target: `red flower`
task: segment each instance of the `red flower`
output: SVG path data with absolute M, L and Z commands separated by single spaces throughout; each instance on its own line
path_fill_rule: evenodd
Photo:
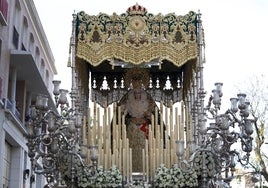
M 148 124 L 149 123 L 145 122 L 141 124 L 140 129 L 140 130 L 144 132 L 147 139 L 148 139 L 149 134 L 148 125 Z

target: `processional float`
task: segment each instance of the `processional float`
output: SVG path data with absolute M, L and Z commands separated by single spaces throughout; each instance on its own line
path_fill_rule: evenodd
M 206 106 L 204 105 L 205 93 L 203 80 L 204 48 L 204 36 L 201 18 L 201 14 L 191 11 L 182 17 L 172 13 L 165 15 L 159 14 L 155 15 L 147 12 L 146 8 L 137 4 L 128 8 L 126 13 L 109 15 L 102 13 L 91 16 L 82 11 L 73 15 L 68 66 L 72 68 L 72 86 L 70 94 L 71 106 L 67 103 L 66 90 L 59 89 L 59 81 L 54 81 L 54 92 L 56 104 L 61 113 L 49 111 L 44 98 L 37 99 L 29 126 L 29 155 L 32 161 L 33 171 L 46 177 L 47 187 L 105 187 L 133 187 L 137 186 L 148 187 L 212 187 L 220 186 L 228 187 L 234 173 L 236 159 L 242 164 L 247 164 L 252 147 L 252 120 L 248 119 L 249 114 L 248 109 L 249 104 L 245 99 L 245 95 L 241 94 L 231 100 L 232 104 L 231 108 L 224 113 L 220 113 L 221 98 L 222 94 L 222 83 L 215 83 L 216 87 Z M 231 146 L 236 142 L 241 143 L 242 152 L 235 151 Z

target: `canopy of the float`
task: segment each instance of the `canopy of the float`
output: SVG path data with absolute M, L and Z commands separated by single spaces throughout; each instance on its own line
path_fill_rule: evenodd
M 119 15 L 115 13 L 111 15 L 103 13 L 96 15 L 89 15 L 82 11 L 77 13 L 76 21 L 75 36 L 76 51 L 75 55 L 77 72 L 82 88 L 87 95 L 91 94 L 91 99 L 98 102 L 102 106 L 106 105 L 119 100 L 126 93 L 128 88 L 123 86 L 126 72 L 133 68 L 141 68 L 145 70 L 149 76 L 147 91 L 150 92 L 155 101 L 163 101 L 166 105 L 170 99 L 174 102 L 180 101 L 190 87 L 192 74 L 195 72 L 198 56 L 197 14 L 191 10 L 187 15 L 179 16 L 172 13 L 165 15 L 148 13 L 146 8 L 137 4 L 128 8 L 126 12 Z M 136 73 L 132 71 L 133 75 L 143 74 L 142 71 Z M 104 81 L 107 87 L 103 87 Z

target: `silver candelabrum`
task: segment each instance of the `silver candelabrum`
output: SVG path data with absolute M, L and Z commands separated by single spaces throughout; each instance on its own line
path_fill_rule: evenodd
M 176 153 L 178 157 L 178 163 L 181 169 L 187 170 L 188 169 L 193 168 L 198 172 L 199 178 L 199 184 L 203 188 L 220 186 L 221 187 L 230 187 L 229 183 L 233 178 L 235 169 L 237 162 L 244 166 L 249 163 L 249 157 L 252 150 L 252 137 L 254 120 L 248 118 L 250 114 L 249 111 L 249 103 L 246 99 L 246 94 L 239 93 L 236 98 L 231 98 L 231 107 L 223 113 L 218 113 L 220 112 L 222 92 L 222 83 L 215 83 L 216 89 L 213 90 L 208 102 L 208 106 L 204 108 L 203 113 L 199 114 L 198 130 L 197 131 L 198 140 L 193 141 L 189 141 L 188 146 L 189 156 L 188 160 L 184 160 L 185 152 L 185 142 L 181 140 L 176 141 Z M 239 148 L 239 143 L 241 144 Z
M 96 172 L 97 166 L 98 154 L 96 146 L 89 146 L 82 145 L 80 137 L 82 122 L 82 114 L 78 112 L 75 108 L 69 106 L 67 97 L 68 91 L 60 88 L 59 89 L 60 81 L 53 81 L 56 107 L 60 109 L 59 112 L 50 110 L 48 106 L 48 97 L 41 95 L 37 95 L 36 104 L 31 109 L 31 119 L 27 122 L 28 132 L 28 155 L 31 159 L 32 169 L 34 173 L 43 175 L 48 183 L 43 187 L 46 188 L 52 187 L 57 188 L 67 187 L 66 182 L 68 180 L 68 187 L 76 187 L 75 183 L 76 181 L 76 171 L 75 166 L 78 161 L 79 165 L 85 166 L 85 160 L 89 148 L 91 154 L 90 158 L 92 162 L 92 172 Z M 92 173 L 93 178 L 97 173 Z M 72 94 L 71 98 L 75 96 Z

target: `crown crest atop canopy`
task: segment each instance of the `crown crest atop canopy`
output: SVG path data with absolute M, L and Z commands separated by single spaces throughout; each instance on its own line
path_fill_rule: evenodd
M 142 6 L 137 3 L 136 4 L 132 6 L 127 9 L 127 13 L 130 15 L 145 15 L 147 13 L 147 9 L 146 8 Z

